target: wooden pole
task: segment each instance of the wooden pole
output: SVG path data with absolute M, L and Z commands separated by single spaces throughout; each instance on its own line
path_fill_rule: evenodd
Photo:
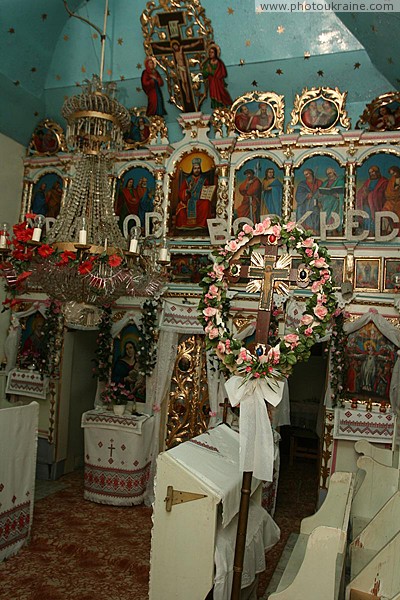
M 235 550 L 233 572 L 233 580 L 231 596 L 231 600 L 240 600 L 241 590 L 241 582 L 242 578 L 244 557 L 246 545 L 246 537 L 250 498 L 251 494 L 252 472 L 244 472 L 243 474 L 240 505 L 239 512 L 237 533 Z

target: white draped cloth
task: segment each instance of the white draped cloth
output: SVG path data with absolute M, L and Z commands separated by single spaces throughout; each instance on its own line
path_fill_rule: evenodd
M 0 436 L 1 444 L 0 467 L 0 561 L 16 554 L 29 539 L 33 520 L 34 492 L 36 465 L 39 407 L 38 403 L 33 401 L 29 405 L 0 409 Z

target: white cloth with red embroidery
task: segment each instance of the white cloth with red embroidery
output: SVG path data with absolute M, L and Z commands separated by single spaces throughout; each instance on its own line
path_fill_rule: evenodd
M 276 407 L 281 401 L 284 390 L 284 380 L 267 379 L 252 379 L 245 381 L 243 377 L 233 376 L 224 384 L 232 407 L 240 404 L 240 421 L 239 426 L 240 448 L 240 469 L 244 472 L 252 472 L 257 479 L 271 482 L 273 480 L 274 446 L 273 433 L 265 401 Z
M 27 405 L 0 409 L 0 436 L 1 444 L 0 467 L 0 561 L 16 554 L 29 539 L 33 518 L 34 493 L 36 466 L 39 407 L 39 406 L 35 401 Z

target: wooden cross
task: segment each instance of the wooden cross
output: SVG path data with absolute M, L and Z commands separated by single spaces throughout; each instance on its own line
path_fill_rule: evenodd
M 110 442 L 110 446 L 108 448 L 110 451 L 110 458 L 112 458 L 112 454 L 113 450 L 117 449 L 113 446 L 113 441 L 111 438 Z
M 192 112 L 198 109 L 194 100 L 191 82 L 191 75 L 186 58 L 190 52 L 197 51 L 205 52 L 205 44 L 203 38 L 196 37 L 190 38 L 183 38 L 181 34 L 181 29 L 186 23 L 186 13 L 183 11 L 175 11 L 177 12 L 158 13 L 158 20 L 160 28 L 168 28 L 167 40 L 154 42 L 150 42 L 154 56 L 172 56 L 176 67 L 175 72 L 181 91 L 182 101 L 184 112 Z

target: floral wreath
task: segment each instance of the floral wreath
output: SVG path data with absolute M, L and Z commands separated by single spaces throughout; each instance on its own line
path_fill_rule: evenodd
M 214 261 L 202 281 L 203 293 L 199 304 L 200 320 L 204 328 L 206 336 L 206 348 L 214 351 L 220 362 L 220 370 L 241 375 L 248 379 L 266 378 L 281 379 L 288 376 L 297 362 L 308 359 L 310 355 L 310 348 L 324 335 L 337 306 L 329 265 L 330 258 L 326 248 L 319 246 L 311 235 L 292 222 L 285 223 L 277 217 L 271 217 L 253 226 L 245 224 L 235 240 L 229 241 L 224 247 L 213 252 Z M 255 356 L 249 352 L 240 340 L 236 339 L 228 329 L 229 308 L 227 276 L 231 273 L 231 262 L 242 248 L 249 245 L 253 249 L 266 240 L 268 244 L 286 246 L 288 251 L 295 250 L 301 257 L 304 264 L 303 275 L 311 284 L 312 295 L 307 302 L 299 327 L 292 333 L 286 335 L 271 348 L 258 344 Z

